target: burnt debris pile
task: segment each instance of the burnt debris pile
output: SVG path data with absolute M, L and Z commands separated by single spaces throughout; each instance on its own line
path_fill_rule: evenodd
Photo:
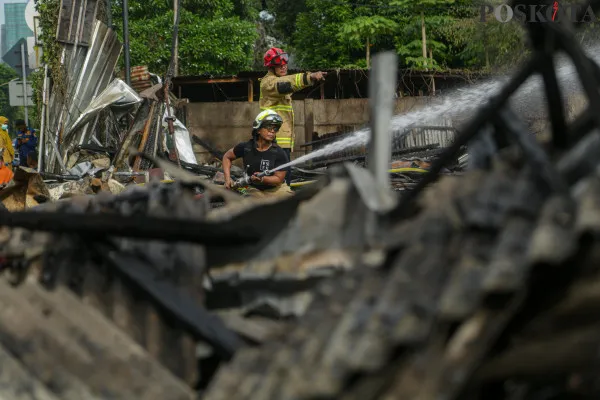
M 0 397 L 19 399 L 283 399 L 548 399 L 600 397 L 597 349 L 600 344 L 600 176 L 597 169 L 600 150 L 600 68 L 584 54 L 565 22 L 529 27 L 534 53 L 497 94 L 432 158 L 415 157 L 416 167 L 396 160 L 391 169 L 415 168 L 424 170 L 407 191 L 396 193 L 380 184 L 389 160 L 368 170 L 349 163 L 333 167 L 290 198 L 259 201 L 240 197 L 189 171 L 211 175 L 212 171 L 133 154 L 142 165 L 159 167 L 175 181 L 169 184 L 153 182 L 91 193 L 82 189 L 83 196 L 43 204 L 45 199 L 62 196 L 56 187 L 41 191 L 27 174 L 14 196 L 38 203 L 23 213 L 0 210 L 0 307 L 0 354 L 4 367 L 1 374 Z M 531 75 L 542 74 L 552 126 L 552 141 L 542 146 L 509 106 L 509 99 Z M 570 56 L 584 85 L 589 107 L 573 121 L 566 121 L 551 55 L 558 50 Z M 158 142 L 150 130 L 165 111 L 146 99 L 139 110 L 137 137 L 147 145 Z M 105 168 L 104 160 L 79 154 L 77 168 Z M 442 176 L 448 168 L 463 162 L 466 145 L 470 170 L 462 175 Z M 59 173 L 66 154 L 58 152 L 51 159 Z M 403 144 L 408 148 L 429 153 L 428 143 Z M 111 184 L 110 167 L 100 186 Z M 217 199 L 224 206 L 213 210 L 210 204 Z

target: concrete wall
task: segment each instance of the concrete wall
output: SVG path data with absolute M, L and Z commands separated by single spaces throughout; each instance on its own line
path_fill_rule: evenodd
M 313 100 L 308 99 L 293 102 L 295 117 L 296 151 L 292 155 L 293 159 L 306 153 L 300 145 L 311 140 L 314 132 L 320 136 L 329 133 L 351 131 L 358 129 L 369 122 L 369 108 L 368 99 Z M 259 112 L 259 102 L 217 102 L 215 103 L 191 103 L 187 105 L 187 116 L 190 133 L 206 139 L 222 150 L 227 150 L 237 143 L 250 139 L 252 121 Z M 539 140 L 544 141 L 549 140 L 550 128 L 549 119 L 544 104 L 538 101 L 527 102 L 525 110 L 516 110 L 526 121 Z M 430 101 L 431 97 L 404 97 L 396 100 L 395 115 L 420 109 Z M 567 95 L 566 113 L 570 121 L 588 105 L 585 98 L 580 92 Z M 453 124 L 458 128 L 473 117 L 474 111 L 470 111 L 460 115 L 453 116 Z M 199 162 L 206 162 L 211 158 L 201 146 L 193 145 Z
M 539 111 L 538 115 L 530 121 L 528 121 L 532 131 L 541 142 L 546 142 L 551 140 L 552 128 L 547 110 L 544 109 Z M 566 99 L 565 113 L 568 124 L 572 122 L 588 107 L 589 103 L 586 97 L 582 92 L 568 95 Z
M 187 114 L 188 128 L 191 134 L 206 139 L 220 149 L 225 150 L 242 141 L 248 140 L 251 134 L 251 128 L 252 122 L 260 110 L 257 102 L 219 102 L 215 103 L 191 103 L 187 105 Z M 316 100 L 308 99 L 293 102 L 295 122 L 296 150 L 292 156 L 297 157 L 306 153 L 299 145 L 311 140 L 313 132 L 322 135 L 329 133 L 344 131 L 353 131 L 368 123 L 369 119 L 369 110 L 368 99 Z M 428 101 L 428 97 L 405 97 L 397 100 L 395 114 L 407 112 L 423 107 Z M 210 157 L 201 146 L 193 145 L 199 162 L 206 162 Z

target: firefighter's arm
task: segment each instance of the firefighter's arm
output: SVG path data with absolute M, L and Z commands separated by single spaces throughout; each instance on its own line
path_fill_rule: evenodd
M 225 179 L 225 187 L 230 188 L 232 183 L 231 178 L 231 171 L 232 161 L 238 158 L 235 154 L 234 152 L 234 148 L 231 148 L 225 153 L 223 157 L 222 162 L 223 171 Z
M 252 182 L 259 183 L 267 185 L 275 186 L 283 183 L 285 179 L 286 171 L 276 171 L 270 176 L 264 176 L 260 178 L 257 177 L 258 172 L 254 174 L 251 178 Z
M 312 85 L 316 80 L 314 75 L 319 74 L 317 73 L 313 74 L 309 72 L 305 72 L 303 73 L 288 75 L 274 78 L 265 83 L 265 90 L 272 93 L 276 93 L 281 96 L 287 95 L 303 89 Z M 319 73 L 324 77 L 323 73 Z

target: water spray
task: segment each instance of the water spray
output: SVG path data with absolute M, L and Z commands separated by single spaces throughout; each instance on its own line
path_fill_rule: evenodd
M 419 110 L 405 114 L 394 116 L 391 122 L 391 129 L 403 135 L 410 127 L 428 120 L 452 117 L 456 118 L 466 113 L 472 112 L 495 95 L 509 78 L 508 76 L 501 76 L 479 83 L 467 88 L 453 90 L 443 97 L 436 98 L 434 102 Z M 289 168 L 289 167 L 305 163 L 316 158 L 324 157 L 341 151 L 368 145 L 371 133 L 369 128 L 364 128 L 356 131 L 343 139 L 329 144 L 320 149 L 307 154 L 274 169 L 271 172 Z M 511 103 L 515 108 L 524 112 L 531 112 L 540 96 L 544 95 L 540 88 L 541 78 L 535 77 L 524 84 L 519 90 Z M 570 64 L 558 57 L 557 62 L 557 74 L 566 93 L 580 91 L 581 87 L 575 77 L 575 68 Z M 599 45 L 585 49 L 589 56 L 597 62 L 600 61 Z M 545 110 L 536 110 L 535 112 L 545 112 Z

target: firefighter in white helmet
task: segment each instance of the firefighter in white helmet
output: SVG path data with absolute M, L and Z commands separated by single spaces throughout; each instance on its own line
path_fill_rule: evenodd
M 276 196 L 286 196 L 294 194 L 285 181 L 286 170 L 276 171 L 266 176 L 257 177 L 257 175 L 274 169 L 288 163 L 289 159 L 285 152 L 276 144 L 276 135 L 283 123 L 282 119 L 274 110 L 264 110 L 256 117 L 253 124 L 252 137 L 249 141 L 240 143 L 227 151 L 224 155 L 222 162 L 225 178 L 225 187 L 232 188 L 231 169 L 232 161 L 239 158 L 243 158 L 243 168 L 250 177 L 250 185 L 246 188 L 246 192 L 253 197 Z

